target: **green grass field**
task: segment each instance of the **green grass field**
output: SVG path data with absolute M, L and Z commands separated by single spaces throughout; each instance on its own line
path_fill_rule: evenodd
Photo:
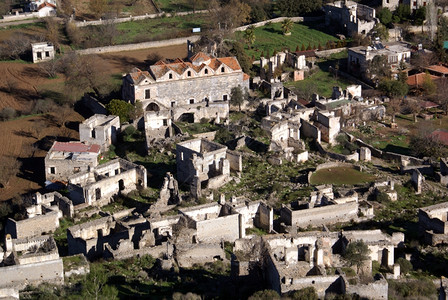
M 193 11 L 193 7 L 191 3 L 188 3 L 192 1 L 185 0 L 183 1 L 161 0 L 155 0 L 156 5 L 163 11 L 166 12 L 174 12 L 189 11 Z M 208 3 L 209 2 L 205 1 L 203 2 L 198 4 L 194 9 L 198 10 L 206 9 Z
M 192 35 L 192 28 L 201 27 L 206 23 L 206 17 L 203 15 L 195 15 L 179 16 L 171 17 L 142 20 L 117 24 L 117 28 L 120 34 L 116 37 L 115 42 L 117 44 L 122 44 L 154 40 L 160 40 Z
M 349 167 L 336 167 L 334 168 L 322 169 L 315 172 L 312 174 L 310 181 L 311 184 L 334 184 L 338 185 L 343 184 L 357 184 L 369 182 L 374 181 L 375 177 L 369 174 L 363 173 L 359 171 Z
M 313 28 L 312 29 L 313 24 L 299 23 L 294 23 L 290 36 L 283 35 L 281 28 L 281 23 L 272 23 L 272 24 L 257 28 L 254 30 L 255 36 L 255 41 L 250 50 L 246 44 L 245 48 L 249 56 L 252 56 L 258 60 L 263 51 L 266 56 L 268 52 L 272 55 L 274 50 L 279 51 L 285 48 L 289 48 L 292 52 L 295 50 L 297 46 L 302 47 L 303 44 L 307 48 L 309 46 L 318 48 L 319 42 L 322 47 L 325 47 L 327 41 L 338 41 L 335 37 Z M 237 33 L 237 38 L 244 39 L 244 32 Z

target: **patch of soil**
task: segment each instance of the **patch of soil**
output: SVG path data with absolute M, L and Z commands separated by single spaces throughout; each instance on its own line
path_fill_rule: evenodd
M 5 187 L 0 189 L 0 201 L 10 199 L 16 195 L 34 191 L 42 187 L 45 181 L 44 168 L 44 158 L 47 152 L 37 147 L 42 140 L 64 140 L 71 139 L 76 140 L 80 138 L 78 132 L 65 126 L 61 127 L 57 126 L 53 121 L 54 115 L 47 116 L 38 116 L 23 118 L 11 121 L 0 123 L 0 156 L 14 157 L 18 159 L 22 164 L 21 170 L 17 176 L 9 180 L 9 184 Z M 84 119 L 74 111 L 66 117 L 66 122 L 80 122 Z M 45 125 L 39 127 L 40 122 Z

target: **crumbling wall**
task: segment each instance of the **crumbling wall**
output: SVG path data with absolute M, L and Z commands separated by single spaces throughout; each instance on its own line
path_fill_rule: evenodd
M 242 155 L 238 153 L 233 151 L 227 150 L 226 154 L 226 158 L 229 162 L 230 168 L 232 171 L 238 172 L 242 172 L 243 167 L 242 164 Z
M 305 137 L 313 138 L 315 140 L 319 143 L 321 142 L 321 132 L 318 128 L 307 121 L 306 121 L 302 119 L 301 122 L 301 126 L 300 131 L 301 129 L 301 135 Z
M 255 226 L 265 230 L 268 232 L 272 232 L 273 228 L 273 209 L 268 206 L 262 202 L 259 206 L 255 220 Z
M 310 276 L 299 278 L 285 278 L 285 284 L 281 283 L 281 292 L 284 293 L 291 291 L 299 290 L 308 287 L 314 287 L 319 298 L 324 299 L 326 292 L 332 292 L 338 294 L 345 291 L 345 285 L 343 280 L 340 276 L 336 275 L 337 276 Z
M 30 237 L 38 235 L 42 235 L 44 233 L 54 232 L 59 226 L 59 216 L 57 211 L 52 211 L 43 215 L 39 215 L 32 218 L 19 221 L 16 221 L 12 219 L 7 219 L 6 229 L 6 233 L 9 233 L 13 239 Z

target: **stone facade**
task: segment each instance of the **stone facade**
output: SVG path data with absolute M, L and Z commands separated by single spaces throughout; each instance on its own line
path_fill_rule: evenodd
M 356 34 L 368 34 L 379 21 L 375 15 L 375 9 L 352 1 L 336 1 L 331 4 L 324 5 L 323 9 L 325 13 L 325 22 L 326 26 L 339 26 L 340 30 L 345 32 L 350 35 Z
M 112 115 L 108 116 L 97 114 L 87 119 L 79 125 L 80 141 L 89 144 L 96 144 L 101 146 L 101 151 L 107 151 L 110 145 L 116 143 L 117 139 L 117 135 L 120 130 L 120 120 L 118 116 L 114 116 Z
M 171 63 L 160 61 L 150 67 L 148 71 L 143 71 L 136 69 L 123 77 L 122 95 L 123 99 L 132 103 L 141 100 L 144 111 L 151 112 L 164 111 L 160 114 L 150 114 L 145 117 L 145 122 L 151 123 L 144 126 L 152 130 L 147 135 L 151 136 L 155 129 L 164 137 L 168 126 L 166 116 L 170 116 L 172 121 L 179 121 L 198 122 L 202 118 L 213 119 L 218 122 L 228 118 L 230 94 L 232 88 L 239 86 L 244 89 L 249 87 L 249 76 L 243 72 L 237 60 L 233 57 L 213 58 L 201 52 L 186 61 L 178 59 Z
M 100 145 L 89 145 L 79 142 L 69 142 L 65 143 L 61 142 L 55 142 L 45 157 L 45 173 L 47 181 L 68 181 L 68 178 L 74 174 L 88 171 L 89 169 L 98 165 L 98 157 L 100 153 Z
M 50 43 L 45 42 L 43 43 L 35 43 L 31 44 L 32 49 L 32 53 L 33 63 L 42 62 L 54 59 L 55 54 L 54 45 Z
M 84 203 L 91 205 L 96 205 L 100 206 L 109 203 L 111 197 L 121 192 L 126 193 L 138 188 L 146 188 L 147 184 L 147 172 L 145 166 L 137 165 L 123 159 L 116 159 L 84 172 L 71 176 L 68 181 L 69 183 L 68 187 L 72 201 L 77 204 Z

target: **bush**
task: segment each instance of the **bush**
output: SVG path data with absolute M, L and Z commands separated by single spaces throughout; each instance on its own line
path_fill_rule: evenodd
M 272 290 L 263 290 L 255 293 L 247 299 L 250 300 L 268 300 L 277 299 L 281 299 L 279 295 L 276 291 Z
M 137 131 L 135 127 L 131 125 L 127 127 L 126 127 L 124 131 L 123 132 L 124 135 L 127 136 L 131 136 Z
M 412 263 L 407 260 L 403 258 L 399 258 L 397 261 L 397 262 L 400 266 L 400 273 L 405 275 L 406 274 L 413 270 L 413 266 Z
M 318 298 L 318 296 L 314 287 L 307 287 L 294 292 L 291 294 L 291 298 L 294 300 L 317 300 Z
M 4 121 L 7 121 L 12 119 L 17 115 L 16 110 L 10 107 L 6 107 L 0 111 L 0 119 Z

